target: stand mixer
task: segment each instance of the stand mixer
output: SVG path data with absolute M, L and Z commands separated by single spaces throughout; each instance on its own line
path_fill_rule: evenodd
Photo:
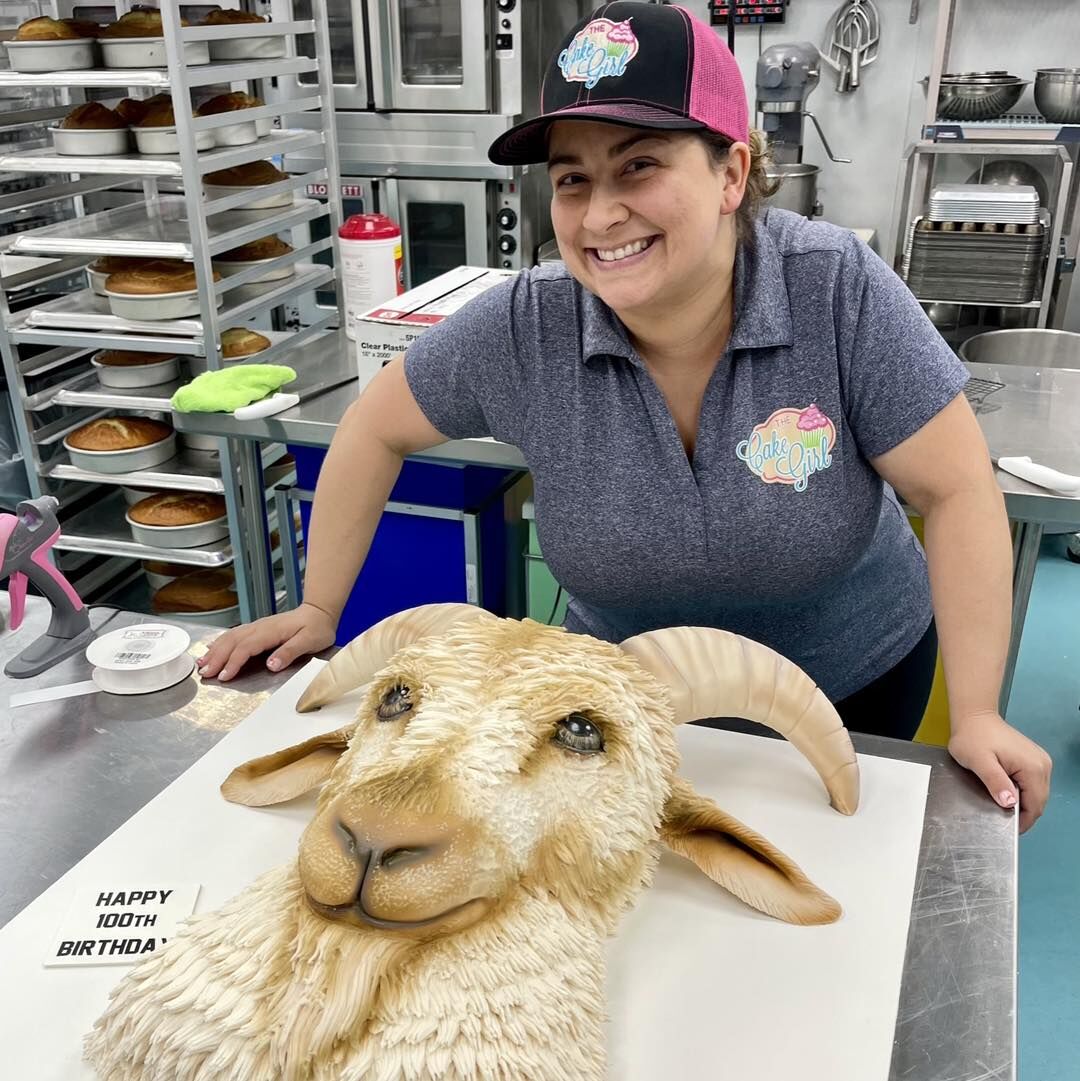
M 5 667 L 4 674 L 13 678 L 27 678 L 39 674 L 61 660 L 82 650 L 95 637 L 86 608 L 70 583 L 49 561 L 48 552 L 61 533 L 56 513 L 59 503 L 54 497 L 45 496 L 18 502 L 15 514 L 0 514 L 0 582 L 9 577 L 10 621 L 11 630 L 17 630 L 23 620 L 28 580 L 32 582 L 53 607 L 48 630 L 29 645 Z
M 756 72 L 756 109 L 762 116 L 762 128 L 768 139 L 774 163 L 767 171 L 770 178 L 782 182 L 779 191 L 767 202 L 809 217 L 822 214 L 822 209 L 817 199 L 817 178 L 819 166 L 803 162 L 804 118 L 810 118 L 830 161 L 850 164 L 851 159 L 835 156 L 814 114 L 806 109 L 806 100 L 819 82 L 821 54 L 816 46 L 808 42 L 771 46 L 758 57 Z

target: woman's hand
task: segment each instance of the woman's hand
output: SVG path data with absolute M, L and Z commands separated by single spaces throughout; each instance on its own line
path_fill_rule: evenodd
M 252 656 L 270 650 L 275 650 L 265 663 L 270 670 L 279 671 L 301 655 L 318 652 L 334 644 L 336 632 L 336 621 L 327 613 L 313 605 L 303 603 L 296 609 L 260 619 L 250 624 L 231 629 L 215 639 L 206 652 L 197 662 L 201 677 L 227 681 L 234 677 Z
M 996 802 L 1004 808 L 1012 808 L 1020 798 L 1020 833 L 1026 832 L 1042 814 L 1049 795 L 1052 759 L 1040 746 L 1009 725 L 999 714 L 989 712 L 963 719 L 959 724 L 954 721 L 954 729 L 948 745 L 949 752 L 959 764 L 973 771 L 982 781 Z

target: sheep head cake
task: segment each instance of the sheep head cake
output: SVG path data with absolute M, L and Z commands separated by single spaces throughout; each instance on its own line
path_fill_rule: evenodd
M 283 802 L 323 784 L 295 862 L 266 874 L 221 909 L 192 918 L 166 948 L 142 961 L 122 980 L 85 1043 L 88 1058 L 104 1081 L 594 1081 L 605 1077 L 604 941 L 650 880 L 662 845 L 689 859 L 718 884 L 760 911 L 793 923 L 816 924 L 837 920 L 841 908 L 769 842 L 704 799 L 679 777 L 675 724 L 701 717 L 733 715 L 759 721 L 784 734 L 814 764 L 836 809 L 850 815 L 858 803 L 858 768 L 849 737 L 829 702 L 801 670 L 763 646 L 722 631 L 687 627 L 655 631 L 615 645 L 527 620 L 501 619 L 469 605 L 430 605 L 392 616 L 355 639 L 318 674 L 297 704 L 306 713 L 363 686 L 355 724 L 241 766 L 221 786 L 227 799 L 255 806 Z

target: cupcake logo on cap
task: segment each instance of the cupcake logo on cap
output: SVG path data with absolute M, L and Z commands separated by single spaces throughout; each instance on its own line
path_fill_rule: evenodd
M 806 490 L 811 476 L 828 468 L 832 463 L 832 452 L 836 445 L 837 437 L 835 424 L 813 403 L 802 409 L 788 407 L 777 410 L 763 423 L 755 426 L 749 438 L 738 443 L 735 450 L 736 456 L 747 464 L 753 473 L 766 483 L 790 484 L 798 492 Z
M 632 19 L 614 23 L 604 17 L 593 20 L 575 35 L 568 46 L 560 53 L 558 64 L 566 82 L 583 82 L 588 90 L 593 89 L 602 78 L 623 76 L 629 62 L 637 55 L 640 45 L 631 25 Z

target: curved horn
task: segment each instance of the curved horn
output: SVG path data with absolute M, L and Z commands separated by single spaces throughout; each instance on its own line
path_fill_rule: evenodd
M 398 650 L 418 639 L 442 633 L 455 624 L 488 615 L 482 608 L 460 602 L 422 605 L 388 616 L 361 634 L 336 654 L 310 684 L 297 703 L 296 710 L 301 713 L 311 712 L 342 697 L 350 691 L 368 682 L 374 673 L 380 670 Z
M 677 723 L 714 716 L 735 716 L 761 723 L 784 735 L 808 759 L 823 780 L 834 808 L 847 815 L 856 811 L 859 798 L 859 776 L 857 760 L 848 733 L 834 707 L 801 668 L 768 647 L 735 634 L 714 628 L 678 627 L 647 632 L 622 642 L 619 647 L 634 657 L 651 674 L 670 689 Z

